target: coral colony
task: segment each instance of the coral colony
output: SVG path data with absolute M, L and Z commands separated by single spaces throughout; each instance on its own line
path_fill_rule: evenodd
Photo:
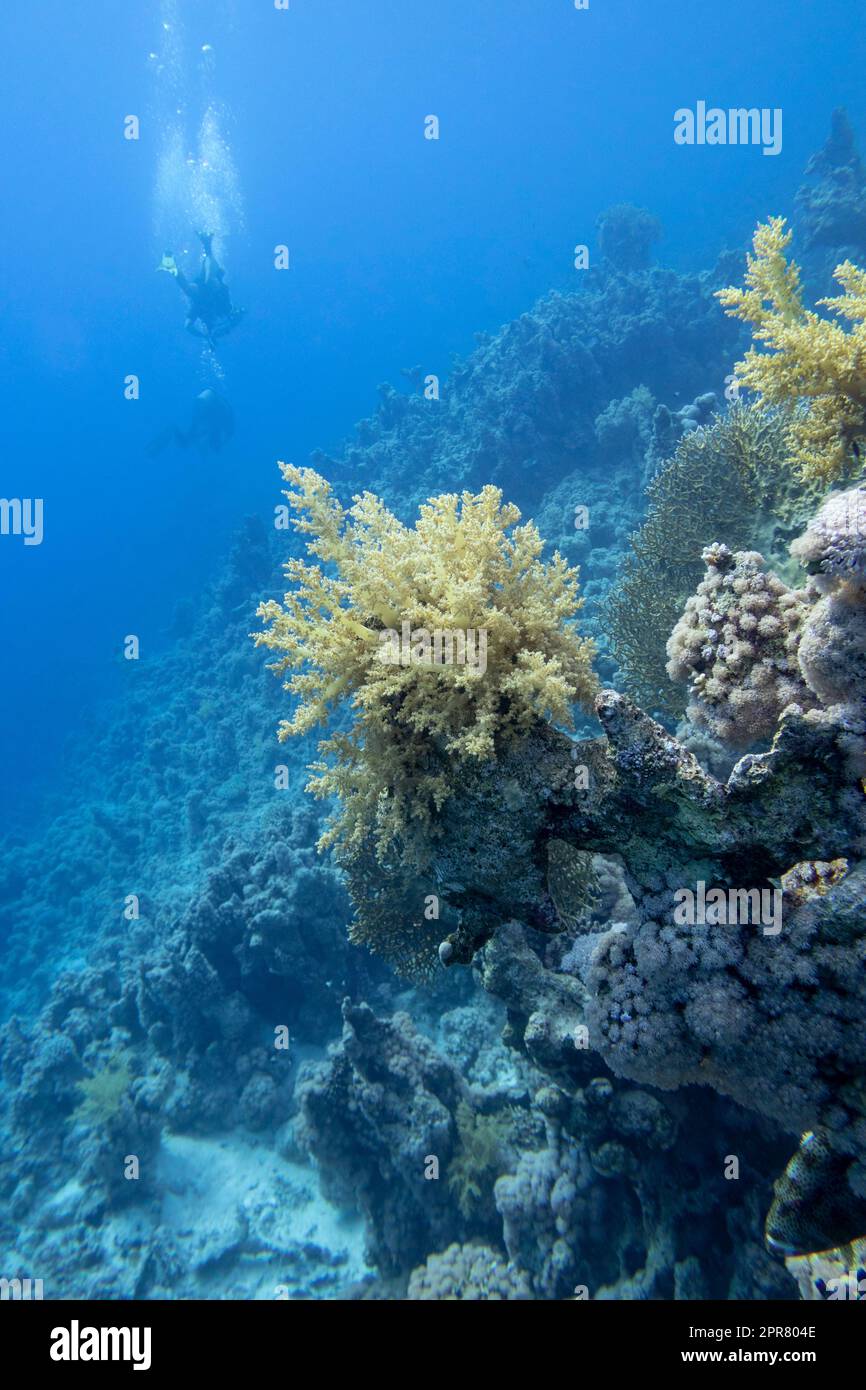
M 856 1298 L 866 1251 L 866 543 L 866 269 L 866 238 L 831 236 L 848 208 L 866 206 L 866 177 L 842 113 L 798 201 L 804 270 L 790 257 L 791 229 L 775 215 L 757 227 L 751 255 L 726 258 L 724 278 L 664 271 L 651 263 L 660 228 L 652 214 L 620 204 L 600 219 L 601 259 L 578 294 L 552 293 L 457 364 L 440 399 L 382 389 L 379 408 L 337 458 L 282 466 L 289 529 L 248 521 L 206 601 L 176 616 L 182 634 L 76 763 L 81 779 L 103 789 L 86 821 L 64 812 L 28 850 L 3 858 L 0 903 L 12 950 L 44 997 L 35 1022 L 9 1019 L 1 1035 L 9 1163 L 1 1165 L 3 1274 L 41 1276 L 47 1290 L 91 1297 L 385 1297 L 417 1299 Z M 781 113 L 705 110 L 681 116 L 683 140 L 748 139 L 774 154 L 781 146 Z M 44 961 L 57 907 L 39 888 L 44 874 L 69 903 L 68 932 L 83 958 L 54 981 Z M 93 865 L 133 894 L 121 933 Z M 177 877 L 160 897 L 154 866 L 176 851 Z M 0 984 L 11 1015 L 20 979 L 4 961 Z M 825 278 L 827 247 L 840 248 L 834 297 Z M 111 753 L 133 748 L 135 778 L 120 774 Z

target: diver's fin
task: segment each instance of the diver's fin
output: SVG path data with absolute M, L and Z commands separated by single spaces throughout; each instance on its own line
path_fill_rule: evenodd
M 214 234 L 213 232 L 198 231 L 197 234 L 202 244 L 207 255 L 212 255 L 212 242 Z
M 165 253 L 156 269 L 170 274 L 176 277 L 178 273 L 178 268 L 174 257 L 169 253 Z

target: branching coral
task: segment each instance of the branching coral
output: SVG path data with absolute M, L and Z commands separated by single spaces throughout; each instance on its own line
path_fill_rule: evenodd
M 669 639 L 667 672 L 673 681 L 690 683 L 689 719 L 699 727 L 707 728 L 728 747 L 741 748 L 772 737 L 783 709 L 793 702 L 809 708 L 814 702 L 798 671 L 797 651 L 810 598 L 805 590 L 791 590 L 775 575 L 764 570 L 762 557 L 756 552 L 732 552 L 724 545 L 713 545 L 704 551 L 707 573 Z
M 785 256 L 793 234 L 785 229 L 785 219 L 776 217 L 757 227 L 745 277 L 746 288 L 729 287 L 717 293 L 728 314 L 751 324 L 755 341 L 768 351 L 751 348 L 735 370 L 742 384 L 758 392 L 762 404 L 795 406 L 808 403 L 808 409 L 794 410 L 787 430 L 792 461 L 803 477 L 828 483 L 852 473 L 852 456 L 866 440 L 866 272 L 846 260 L 833 273 L 843 293 L 818 301 L 836 316 L 828 319 L 804 307 L 799 267 Z M 839 320 L 851 321 L 850 331 Z
M 370 836 L 382 857 L 398 842 L 403 855 L 423 862 L 437 814 L 456 786 L 455 766 L 491 760 L 503 744 L 527 735 L 540 720 L 571 726 L 573 703 L 589 704 L 597 686 L 591 670 L 592 643 L 578 635 L 572 620 L 580 608 L 578 573 L 556 553 L 548 563 L 540 559 L 543 543 L 533 523 L 518 525 L 521 513 L 494 488 L 435 497 L 422 506 L 415 527 L 406 527 L 371 493 L 362 494 L 347 511 L 334 499 L 329 484 L 313 470 L 282 465 L 297 529 L 311 538 L 307 551 L 336 572 L 296 559 L 285 566 L 293 587 L 282 604 L 268 600 L 257 610 L 267 627 L 254 640 L 279 655 L 273 671 L 290 674 L 285 687 L 301 699 L 293 718 L 280 724 L 281 740 L 325 723 L 340 704 L 348 701 L 355 715 L 352 729 L 324 740 L 309 788 L 317 797 L 338 796 L 341 810 L 321 842 L 357 851 Z

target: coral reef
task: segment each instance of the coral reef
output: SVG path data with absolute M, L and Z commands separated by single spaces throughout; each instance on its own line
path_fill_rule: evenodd
M 636 468 L 640 469 L 652 441 L 653 427 L 656 404 L 651 392 L 645 386 L 640 386 L 621 399 L 612 400 L 604 410 L 599 413 L 594 422 L 594 433 L 601 461 L 613 465 L 620 464 L 626 461 Z
M 645 270 L 650 266 L 652 245 L 662 238 L 662 226 L 658 219 L 646 209 L 625 203 L 613 206 L 605 211 L 598 220 L 597 229 L 599 245 L 604 260 L 617 270 L 628 271 Z
M 810 158 L 805 171 L 805 180 L 797 194 L 796 203 L 797 224 L 808 261 L 813 269 L 813 278 L 819 286 L 827 283 L 835 266 L 846 260 L 863 261 L 866 257 L 866 168 L 857 150 L 854 132 L 844 108 L 838 108 L 832 113 L 831 132 L 823 148 Z
M 580 1083 L 561 1074 L 558 1083 L 541 1085 L 532 1103 L 544 1116 L 545 1134 L 542 1144 L 522 1152 L 515 1170 L 500 1178 L 495 1187 L 506 1248 L 513 1262 L 525 1262 L 536 1297 L 615 1299 L 792 1296 L 790 1281 L 749 1233 L 762 1199 L 767 1202 L 770 1184 L 760 1168 L 779 1162 L 777 1146 L 750 1138 L 747 1186 L 722 1179 L 724 1143 L 739 1152 L 752 1128 L 747 1118 L 727 1103 L 698 1096 L 663 1098 L 597 1072 Z M 708 1248 L 715 1252 L 712 1262 L 696 1261 L 692 1251 Z
M 80 967 L 96 940 L 138 929 L 151 941 L 180 917 L 199 889 L 202 878 L 221 863 L 227 841 L 256 841 L 259 817 L 270 814 L 281 797 L 288 803 L 304 783 L 301 759 L 284 793 L 274 793 L 272 724 L 279 715 L 279 692 L 245 639 L 258 598 L 277 566 L 276 534 L 272 551 L 264 524 L 256 517 L 240 528 L 216 582 L 196 600 L 192 639 L 186 627 L 169 629 L 175 640 L 157 654 L 121 664 L 115 685 L 70 747 L 65 778 L 48 782 L 40 832 L 13 831 L 0 845 L 0 934 L 9 948 L 0 955 L 0 1018 L 35 1011 L 45 1000 L 60 965 Z M 124 915 L 127 894 L 137 895 L 139 918 L 130 923 Z M 64 906 L 64 930 L 58 943 L 57 903 Z M 217 713 L 202 718 L 201 705 L 210 700 Z
M 535 516 L 545 493 L 571 474 L 581 484 L 603 470 L 594 423 L 610 404 L 642 385 L 657 401 L 689 401 L 710 387 L 720 389 L 745 334 L 719 313 L 712 293 L 725 282 L 720 273 L 682 274 L 660 267 L 623 274 L 609 272 L 605 262 L 581 276 L 581 289 L 566 293 L 555 290 L 494 335 L 477 334 L 477 348 L 464 360 L 455 360 L 436 400 L 382 386 L 377 414 L 359 424 L 356 437 L 334 458 L 318 453 L 312 460 L 318 472 L 345 482 L 345 491 L 372 490 L 387 496 L 404 521 L 426 497 L 440 491 L 445 480 L 454 491 L 496 483 L 524 510 Z M 612 516 L 628 494 L 612 487 L 608 492 Z M 571 506 L 562 520 L 570 525 Z
M 745 1115 L 726 1102 L 659 1098 L 651 1092 L 598 1074 L 585 1051 L 582 1081 L 561 1071 L 557 1083 L 530 1067 L 530 1091 L 511 1089 L 512 1110 L 502 1111 L 503 1092 L 475 1097 L 498 1128 L 515 1125 L 513 1142 L 506 1142 L 488 1172 L 502 1171 L 494 1183 L 495 1207 L 461 1204 L 430 1162 L 450 1149 L 468 1093 L 401 1013 L 387 1020 L 346 1003 L 344 1039 L 325 1062 L 306 1068 L 297 1136 L 315 1155 L 326 1191 L 364 1213 L 369 1256 L 396 1290 L 408 1276 L 408 1298 L 502 1298 L 793 1297 L 793 1284 L 753 1235 L 771 1198 L 771 1173 L 784 1162 L 785 1144 L 756 1138 Z M 497 937 L 484 951 L 497 953 L 516 984 L 508 1012 L 517 1021 L 519 1001 L 546 987 L 551 1015 L 557 1013 L 557 981 L 567 986 L 568 978 L 545 970 L 530 948 L 516 954 Z M 723 1181 L 725 1146 L 744 1153 L 744 1183 Z M 712 1248 L 714 1260 L 703 1270 L 691 1251 Z M 426 1244 L 436 1252 L 419 1265 L 417 1250 Z M 687 1126 L 692 1136 L 688 1146 L 677 1142 Z M 513 1039 L 530 1032 L 523 1017 Z
M 0 1188 L 9 1215 L 0 1222 L 0 1249 L 26 1251 L 55 1291 L 94 1296 L 157 1296 L 162 1279 L 182 1281 L 188 1266 L 178 1251 L 168 1260 L 165 1248 L 153 1264 L 141 1266 L 149 1248 L 165 1247 L 166 1232 L 158 1230 L 167 1130 L 207 1138 L 224 1129 L 273 1133 L 288 1116 L 297 1071 L 294 1032 L 309 1040 L 328 1038 L 339 1021 L 339 1001 L 349 981 L 366 992 L 376 988 L 358 952 L 350 959 L 343 926 L 350 910 L 332 871 L 321 864 L 315 851 L 315 825 L 305 809 L 266 821 L 256 851 L 238 848 L 208 876 L 194 901 L 171 927 L 154 939 L 147 922 L 130 925 L 119 940 L 116 932 L 93 954 L 88 969 L 67 970 L 55 982 L 47 1005 L 33 1024 L 13 1019 L 0 1031 L 4 1144 Z M 80 1241 L 96 1243 L 88 1229 L 97 1220 L 114 1235 L 110 1258 L 115 1284 L 102 1286 Z M 128 1181 L 123 1169 L 128 1154 L 138 1157 L 138 1177 Z M 287 1028 L 291 1046 L 279 1051 L 274 1044 L 275 1028 Z M 13 1232 L 15 1223 L 30 1229 L 27 1240 Z M 57 1174 L 54 1186 L 44 1186 L 46 1169 Z M 55 1203 L 55 1191 L 67 1194 L 62 1205 Z
M 458 1073 L 415 1029 L 406 1013 L 379 1020 L 368 1006 L 343 1003 L 344 1035 L 327 1062 L 309 1064 L 297 1087 L 300 1107 L 299 1143 L 317 1159 L 326 1196 L 362 1211 L 367 1224 L 370 1257 L 386 1275 L 414 1268 L 429 1252 L 480 1234 L 461 1213 L 443 1180 L 457 1143 L 456 1112 L 467 1091 Z M 428 1177 L 434 1160 L 436 1177 Z
M 558 977 L 557 1007 L 533 1019 L 525 1044 L 536 1061 L 553 1068 L 567 1066 L 577 1025 L 586 1023 L 589 1045 L 620 1075 L 658 1086 L 709 1085 L 785 1127 L 801 1129 L 832 1120 L 834 1141 L 853 1155 L 864 1122 L 856 1085 L 866 1061 L 856 1022 L 865 1004 L 858 961 L 863 937 L 857 914 L 864 870 L 856 862 L 866 843 L 866 803 L 845 762 L 846 727 L 794 708 L 786 711 L 770 752 L 741 759 L 725 786 L 714 780 L 665 731 L 621 697 L 607 691 L 597 703 L 606 738 L 577 745 L 589 772 L 591 795 L 571 789 L 565 738 L 551 730 L 526 753 L 525 776 L 545 778 L 549 797 L 538 805 L 535 835 L 543 840 L 552 822 L 558 836 L 594 851 L 621 856 L 635 910 L 630 921 L 611 924 L 563 962 Z M 689 926 L 676 920 L 676 890 L 701 881 L 743 894 L 745 903 L 773 901 L 773 915 Z M 511 946 L 486 984 L 509 1003 L 516 961 L 512 927 L 499 928 Z M 448 938 L 450 960 L 466 959 L 481 943 L 475 918 Z M 489 928 L 523 914 L 499 889 L 498 901 L 488 892 Z M 461 899 L 466 902 L 471 881 L 483 882 L 485 845 L 478 840 L 478 852 L 464 863 Z M 824 859 L 848 860 L 844 875 L 827 882 L 804 861 Z M 822 1028 L 812 1027 L 816 1007 L 821 1010 Z M 538 964 L 539 987 L 546 971 Z
M 594 1173 L 584 1148 L 566 1135 L 555 1122 L 549 1122 L 546 1148 L 521 1154 L 515 1174 L 501 1177 L 496 1185 L 496 1202 L 503 1221 L 503 1236 L 511 1261 L 532 1268 L 536 1297 L 553 1298 L 569 1294 L 585 1272 L 583 1251 L 588 1247 L 601 1248 L 604 1230 L 610 1233 L 613 1222 L 606 1190 L 594 1182 Z M 595 1264 L 598 1271 L 604 1272 L 604 1265 Z
M 301 797 L 308 742 L 272 747 L 281 698 L 246 639 L 257 597 L 272 590 L 285 538 L 249 522 L 211 592 L 179 605 L 160 657 L 122 672 L 122 699 L 70 759 L 86 815 L 71 811 L 63 784 L 41 835 L 6 840 L 0 860 L 0 925 L 5 1026 L 0 1034 L 0 1269 L 44 1274 L 48 1297 L 540 1299 L 789 1298 L 827 1296 L 834 1280 L 858 1275 L 859 1245 L 782 1258 L 764 1248 L 764 1222 L 802 1129 L 821 1135 L 832 1183 L 833 1240 L 855 1237 L 866 1189 L 866 1053 L 864 1049 L 864 492 L 823 492 L 827 461 L 846 435 L 848 415 L 808 484 L 788 467 L 788 430 L 811 417 L 740 406 L 718 413 L 721 385 L 746 331 L 711 298 L 732 270 L 689 276 L 647 267 L 655 227 L 639 210 L 612 209 L 599 228 L 604 258 L 575 294 L 552 294 L 456 364 L 437 397 L 382 389 L 380 409 L 339 457 L 316 467 L 362 497 L 345 513 L 312 470 L 289 470 L 290 502 L 319 563 L 292 562 L 304 598 L 268 608 L 278 658 L 300 659 L 301 726 L 336 707 L 334 740 L 379 765 L 385 802 L 358 803 L 360 842 L 335 865 L 317 856 L 320 810 Z M 490 660 L 479 692 L 447 672 L 369 664 L 385 628 L 482 625 L 491 610 Z M 838 117 L 801 227 L 819 257 L 856 233 L 861 167 Z M 617 691 L 605 691 L 566 734 L 573 695 L 590 696 L 587 635 L 599 644 L 598 668 L 657 711 L 679 708 L 664 669 L 666 640 L 700 584 L 670 656 L 688 681 L 703 673 L 702 710 L 673 734 Z M 402 816 L 426 815 L 423 870 L 394 840 L 383 861 L 366 829 L 393 811 L 394 759 L 407 771 Z M 778 294 L 768 313 L 799 312 L 781 230 L 762 271 Z M 630 621 L 604 650 L 604 606 L 631 534 L 636 540 L 619 611 Z M 815 348 L 805 309 L 786 364 L 786 390 L 805 400 L 793 356 Z M 825 1238 L 807 1203 L 796 1210 L 798 1246 Z M 490 481 L 532 509 L 538 529 L 522 527 Z M 574 634 L 573 565 L 583 567 L 581 633 Z M 716 733 L 733 745 L 772 744 L 734 763 Z M 544 654 L 540 678 L 515 663 L 520 650 Z M 689 892 L 707 909 L 693 922 L 676 914 Z M 425 988 L 398 981 L 368 946 Z M 542 534 L 564 558 L 543 563 Z M 426 776 L 448 795 L 427 797 Z

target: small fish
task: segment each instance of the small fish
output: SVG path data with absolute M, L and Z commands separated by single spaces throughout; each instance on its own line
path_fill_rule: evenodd
M 847 1175 L 852 1159 L 833 1151 L 824 1133 L 810 1131 L 804 1135 L 799 1148 L 774 1186 L 775 1196 L 765 1223 L 765 1239 L 772 1252 L 788 1257 L 808 1255 L 841 1248 L 866 1235 L 866 1201 L 851 1190 Z

